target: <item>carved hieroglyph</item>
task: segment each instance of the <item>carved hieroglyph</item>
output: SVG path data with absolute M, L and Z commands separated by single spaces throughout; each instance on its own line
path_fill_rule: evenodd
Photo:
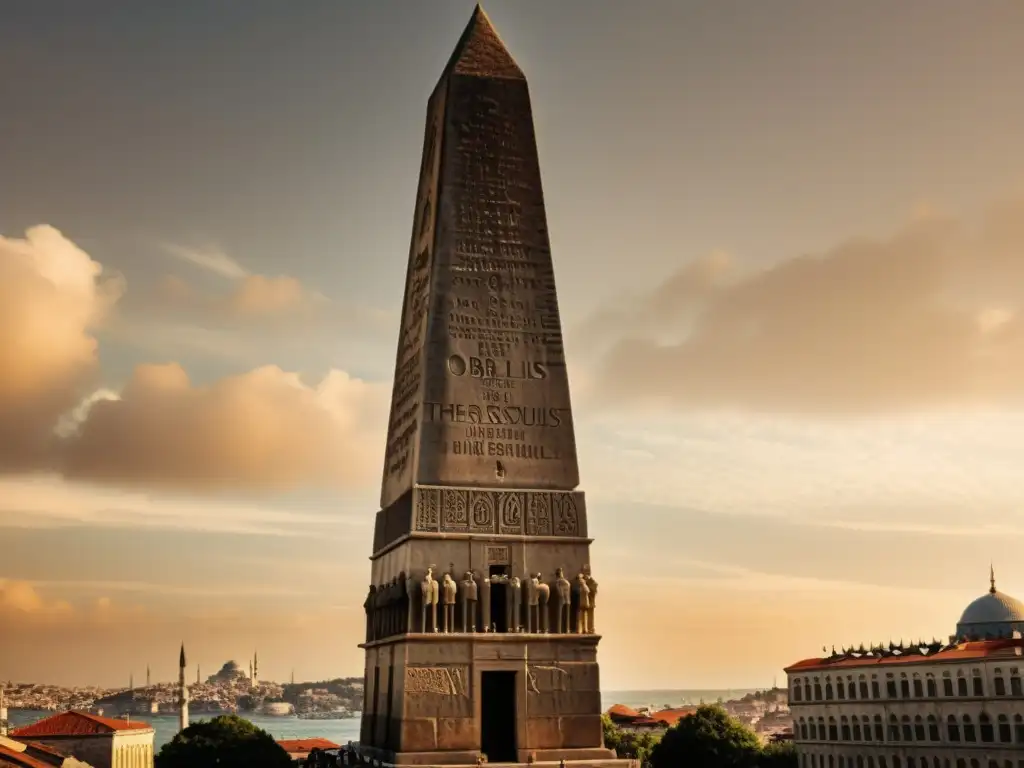
M 418 667 L 410 666 L 405 669 L 405 694 L 432 694 L 450 696 L 466 696 L 468 693 L 463 669 L 456 667 Z
M 493 533 L 501 535 L 553 536 L 562 537 L 586 537 L 585 498 L 581 491 L 533 491 L 473 490 L 461 488 L 416 487 L 415 492 L 414 530 L 425 532 L 464 533 Z

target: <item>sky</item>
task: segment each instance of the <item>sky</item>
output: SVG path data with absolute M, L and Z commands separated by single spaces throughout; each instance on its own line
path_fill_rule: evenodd
M 485 7 L 530 83 L 569 371 L 599 604 L 604 689 L 767 687 L 786 665 L 832 646 L 950 635 L 964 605 L 987 590 L 991 562 L 1001 590 L 1024 597 L 1024 483 L 1024 120 L 1022 4 L 1001 0 L 821 4 L 813 0 L 618 3 L 611 0 L 491 1 Z M 6 5 L 0 36 L 0 437 L 0 679 L 117 686 L 151 666 L 155 680 L 175 678 L 179 641 L 204 671 L 258 651 L 264 679 L 320 679 L 361 674 L 365 591 L 427 98 L 474 6 L 471 2 L 142 3 L 23 0 Z

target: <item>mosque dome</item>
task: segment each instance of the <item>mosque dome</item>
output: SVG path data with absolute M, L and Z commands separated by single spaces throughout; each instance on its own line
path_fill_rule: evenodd
M 994 572 L 990 576 L 990 588 L 988 593 L 974 600 L 965 608 L 957 625 L 957 637 L 984 638 L 988 636 L 1004 637 L 1009 636 L 1015 631 L 1024 631 L 1024 603 L 1011 596 L 996 590 Z

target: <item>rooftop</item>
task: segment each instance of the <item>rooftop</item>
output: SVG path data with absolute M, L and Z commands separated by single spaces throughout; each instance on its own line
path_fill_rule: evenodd
M 1021 657 L 1024 652 L 1024 638 L 1012 638 L 964 642 L 952 645 L 930 644 L 916 644 L 870 648 L 846 649 L 827 657 L 812 658 L 799 661 L 786 668 L 785 672 L 794 672 L 901 665 L 914 665 L 958 662 L 994 658 L 1010 658 Z
M 341 746 L 324 738 L 309 738 L 305 739 L 292 739 L 278 740 L 275 742 L 290 754 L 303 754 L 308 753 L 314 749 L 326 750 L 339 748 Z
M 147 723 L 108 718 L 77 711 L 69 711 L 56 714 L 32 724 L 14 730 L 11 735 L 17 738 L 28 739 L 69 736 L 108 735 L 123 731 L 142 730 L 151 730 L 151 726 Z

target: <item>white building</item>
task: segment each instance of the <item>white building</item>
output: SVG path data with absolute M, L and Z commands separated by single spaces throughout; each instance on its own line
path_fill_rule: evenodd
M 799 661 L 787 668 L 794 737 L 801 768 L 1024 768 L 1024 641 L 1019 630 L 1024 626 L 1024 604 L 996 590 L 993 576 L 989 593 L 968 605 L 949 643 L 933 642 L 884 647 L 844 649 L 827 657 Z

